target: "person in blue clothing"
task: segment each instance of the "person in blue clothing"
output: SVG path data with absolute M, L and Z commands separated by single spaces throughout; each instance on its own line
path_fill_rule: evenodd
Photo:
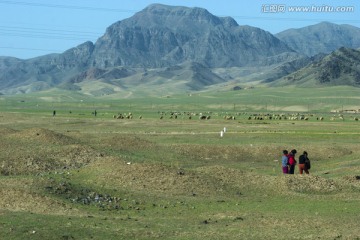
M 287 150 L 283 150 L 282 161 L 282 171 L 284 174 L 288 174 L 289 170 L 288 165 L 288 152 Z

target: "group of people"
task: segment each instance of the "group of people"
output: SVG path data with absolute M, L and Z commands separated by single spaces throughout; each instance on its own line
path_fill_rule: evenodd
M 282 172 L 285 174 L 294 174 L 296 164 L 298 166 L 300 174 L 304 174 L 302 173 L 304 172 L 309 175 L 309 170 L 311 166 L 310 161 L 308 157 L 308 154 L 305 150 L 303 153 L 299 158 L 299 162 L 296 161 L 295 156 L 297 152 L 296 149 L 290 150 L 290 154 L 287 150 L 283 150 L 282 161 Z

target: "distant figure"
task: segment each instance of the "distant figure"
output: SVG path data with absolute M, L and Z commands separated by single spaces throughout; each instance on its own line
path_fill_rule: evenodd
M 299 166 L 298 164 L 300 174 L 303 174 L 304 171 L 306 174 L 309 174 L 310 165 L 310 161 L 308 157 L 308 154 L 305 150 L 302 155 L 299 158 Z
M 95 118 L 97 115 L 97 111 L 95 109 L 94 114 Z
M 287 150 L 283 150 L 282 161 L 282 171 L 284 174 L 288 174 L 289 170 L 288 163 L 288 152 Z
M 54 110 L 53 113 L 53 117 L 57 116 L 56 115 L 56 110 Z
M 296 163 L 297 163 L 295 159 L 295 155 L 297 152 L 294 148 L 288 155 L 289 170 L 289 174 L 294 174 L 295 167 Z

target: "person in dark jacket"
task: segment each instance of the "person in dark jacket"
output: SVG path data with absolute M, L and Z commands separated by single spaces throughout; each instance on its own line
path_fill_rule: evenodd
M 306 174 L 309 174 L 309 171 L 308 171 L 310 167 L 310 161 L 308 157 L 308 154 L 305 150 L 302 155 L 300 155 L 299 159 L 299 163 L 298 165 L 300 173 L 301 174 L 303 174 L 304 171 Z
M 295 159 L 295 155 L 297 152 L 294 148 L 288 155 L 289 170 L 289 174 L 294 174 L 295 167 L 296 163 L 297 163 Z

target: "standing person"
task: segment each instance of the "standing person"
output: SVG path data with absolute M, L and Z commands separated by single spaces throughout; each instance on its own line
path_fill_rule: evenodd
M 310 169 L 310 161 L 308 157 L 308 154 L 305 150 L 302 155 L 299 158 L 299 170 L 300 174 L 303 174 L 304 171 L 306 174 L 310 174 L 309 173 L 308 169 Z
M 282 161 L 282 171 L 284 174 L 288 174 L 289 171 L 288 166 L 288 152 L 287 150 L 283 150 Z
M 296 163 L 297 163 L 295 159 L 295 155 L 297 152 L 294 148 L 288 155 L 289 170 L 289 174 L 294 174 L 295 167 Z

